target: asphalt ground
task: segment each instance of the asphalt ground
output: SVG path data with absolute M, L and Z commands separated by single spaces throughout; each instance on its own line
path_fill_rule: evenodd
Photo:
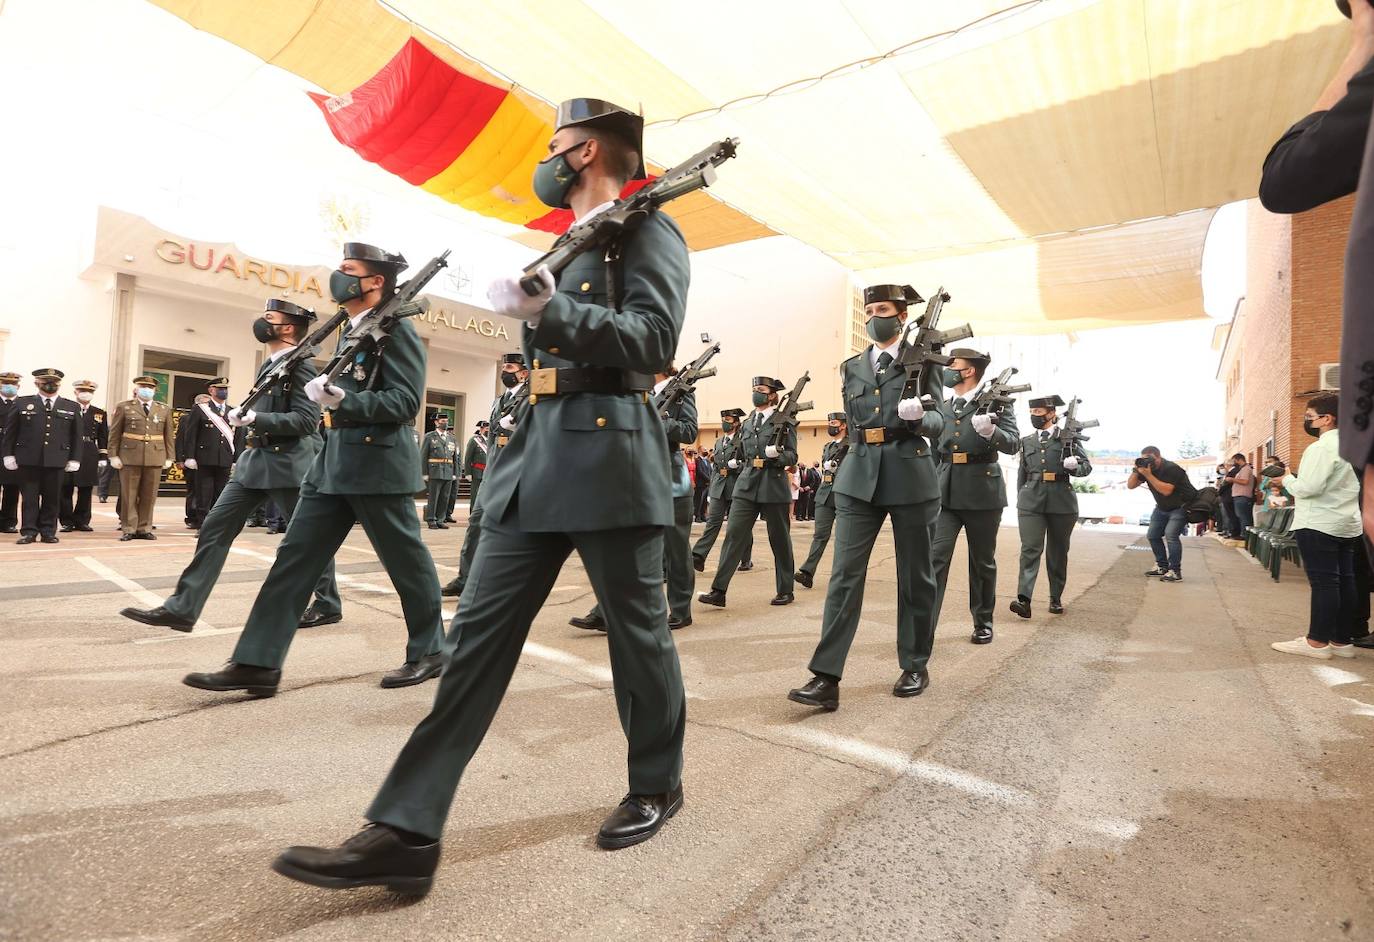
M 404 658 L 399 604 L 359 528 L 339 555 L 346 620 L 297 635 L 277 698 L 255 701 L 183 687 L 180 676 L 226 660 L 278 542 L 260 530 L 245 531 L 196 633 L 151 629 L 117 616 L 124 604 L 154 604 L 170 591 L 194 544 L 172 501 L 162 502 L 158 542 L 115 543 L 110 504 L 97 506 L 97 534 L 67 534 L 60 545 L 0 548 L 0 939 L 610 939 L 1374 939 L 1370 894 L 1371 826 L 1360 813 L 1368 798 L 1374 661 L 1314 661 L 1272 653 L 1267 643 L 1299 635 L 1307 617 L 1307 584 L 1292 568 L 1278 584 L 1240 553 L 1206 538 L 1186 540 L 1185 583 L 1167 586 L 1140 576 L 1152 562 L 1135 533 L 1075 531 L 1064 617 L 1045 614 L 1043 586 L 1029 622 L 1005 612 L 1015 584 L 1016 530 L 1000 531 L 998 633 L 992 646 L 969 645 L 964 554 L 956 556 L 925 695 L 895 700 L 895 581 L 890 538 L 879 540 L 838 713 L 819 714 L 789 702 L 817 638 L 829 561 L 794 605 L 775 609 L 768 544 L 759 528 L 754 572 L 736 577 L 724 612 L 696 605 L 695 624 L 675 634 L 689 694 L 684 809 L 652 842 L 614 853 L 595 849 L 594 830 L 625 792 L 624 742 L 614 710 L 604 637 L 565 624 L 592 606 L 591 589 L 574 557 L 537 620 L 508 696 L 456 799 L 435 890 L 418 903 L 376 889 L 332 894 L 277 877 L 266 866 L 287 843 L 334 843 L 349 835 L 410 729 L 425 713 L 435 685 L 382 691 L 377 679 Z M 463 530 L 423 531 L 444 580 L 453 574 Z M 810 525 L 795 526 L 799 557 L 811 539 Z

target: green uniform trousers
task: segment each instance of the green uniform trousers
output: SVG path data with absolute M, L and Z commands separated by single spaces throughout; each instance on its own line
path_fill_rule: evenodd
M 628 743 L 628 792 L 643 794 L 664 793 L 680 785 L 686 704 L 678 657 L 668 626 L 662 585 L 663 527 L 643 527 L 572 533 L 532 533 L 495 519 L 484 523 L 480 549 L 445 643 L 446 663 L 430 713 L 415 729 L 366 814 L 368 819 L 439 838 L 460 778 L 487 731 L 514 672 L 532 622 L 548 596 L 568 555 L 576 549 L 605 612 L 609 657 L 619 715 Z
M 469 503 L 469 514 L 476 507 L 478 495 L 482 484 L 482 479 L 471 480 L 470 486 Z M 452 516 L 456 504 L 457 492 L 458 490 L 456 484 L 451 497 L 448 510 L 448 516 Z
M 691 618 L 691 603 L 694 592 L 695 575 L 693 571 L 690 550 L 690 531 L 692 522 L 693 502 L 691 495 L 674 499 L 675 527 L 664 530 L 663 576 L 666 587 L 669 614 L 685 620 Z M 599 601 L 589 614 L 604 618 Z
M 792 507 L 788 504 L 758 504 L 746 497 L 734 497 L 730 504 L 730 516 L 725 525 L 725 543 L 720 549 L 720 558 L 716 563 L 716 577 L 711 580 L 711 588 L 719 592 L 729 591 L 731 581 L 754 546 L 754 521 L 761 517 L 768 526 L 768 545 L 773 549 L 773 576 L 780 596 L 791 592 L 796 573 L 793 569 L 792 546 Z
M 897 644 L 899 665 L 904 672 L 925 669 L 933 646 L 937 589 L 932 556 L 933 531 L 940 509 L 939 498 L 914 504 L 879 506 L 846 495 L 836 494 L 835 550 L 823 614 L 821 638 L 809 666 L 813 673 L 842 678 L 847 654 L 855 636 L 862 611 L 868 564 L 872 549 L 886 517 L 891 515 L 898 589 L 897 612 Z
M 264 507 L 270 499 L 289 521 L 299 500 L 299 489 L 293 488 L 256 489 L 245 487 L 231 479 L 201 525 L 192 561 L 180 576 L 174 594 L 162 604 L 171 613 L 192 621 L 198 620 L 221 573 L 233 542 L 239 535 L 250 517 Z M 313 609 L 321 615 L 341 614 L 342 609 L 335 578 L 334 563 L 330 557 L 314 587 Z M 298 619 L 304 610 L 292 613 Z
M 815 524 L 813 538 L 807 558 L 800 569 L 813 577 L 830 539 L 836 514 L 834 505 L 818 504 L 815 508 Z
M 431 477 L 428 482 L 425 518 L 427 523 L 441 523 L 448 514 L 448 510 L 450 503 L 450 496 L 456 489 L 456 482 L 452 479 L 441 480 Z
M 1002 514 L 1001 509 L 972 510 L 957 510 L 943 508 L 936 524 L 933 548 L 938 589 L 935 614 L 937 624 L 942 609 L 951 561 L 961 528 L 967 533 L 968 553 L 969 609 L 975 627 L 992 627 L 995 603 L 997 567 L 995 554 L 998 531 Z
M 457 590 L 461 594 L 467 582 L 481 537 L 483 513 L 481 508 L 474 499 L 471 503 L 463 542 L 461 547 L 458 571 L 456 578 Z
M 353 495 L 324 495 L 306 484 L 273 565 L 260 590 L 231 659 L 237 663 L 276 669 L 283 663 L 311 589 L 357 522 L 362 526 L 400 598 L 408 633 L 405 661 L 412 662 L 439 651 L 442 643 L 442 614 L 438 580 L 432 558 L 422 540 L 411 494 Z
M 723 524 L 728 517 L 732 503 L 732 499 L 708 499 L 708 514 L 703 533 L 692 549 L 692 555 L 704 559 L 708 556 L 716 541 Z M 753 537 L 751 525 L 743 561 L 752 562 Z
M 1077 518 L 1077 513 L 1059 514 L 1021 513 L 1018 517 L 1021 545 L 1018 594 L 1027 599 L 1032 598 L 1042 556 L 1044 552 L 1051 600 L 1060 600 L 1066 583 L 1068 559 L 1071 537 Z

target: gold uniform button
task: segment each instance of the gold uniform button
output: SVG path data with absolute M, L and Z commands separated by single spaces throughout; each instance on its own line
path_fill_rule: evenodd
M 559 347 L 555 347 L 549 348 L 549 353 L 553 355 L 557 355 L 561 352 Z
M 589 292 L 591 288 L 590 282 L 583 282 L 580 287 L 581 292 Z
M 599 427 L 604 427 L 607 425 L 607 421 L 605 417 L 598 417 L 596 420 L 596 425 Z
M 365 436 L 364 441 L 366 443 L 371 443 L 372 441 L 372 437 L 370 436 Z

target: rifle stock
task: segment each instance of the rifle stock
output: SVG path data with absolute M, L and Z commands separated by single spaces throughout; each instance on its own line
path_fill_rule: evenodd
M 293 349 L 282 356 L 272 368 L 249 392 L 236 409 L 241 416 L 251 409 L 252 405 L 267 393 L 273 385 L 289 377 L 297 365 L 315 356 L 322 345 L 340 326 L 348 320 L 348 314 L 343 308 L 339 308 L 334 315 Z

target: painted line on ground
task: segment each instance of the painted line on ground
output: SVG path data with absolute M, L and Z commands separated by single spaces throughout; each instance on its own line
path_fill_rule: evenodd
M 336 574 L 336 581 L 341 585 L 369 592 L 384 594 L 393 594 L 392 590 L 342 574 Z M 266 562 L 270 565 L 276 561 L 277 557 L 233 545 L 229 552 Z
M 158 637 L 139 639 L 134 640 L 133 644 L 149 644 L 188 640 L 215 636 L 241 633 L 245 629 L 242 625 L 233 627 L 219 628 L 201 628 L 198 623 L 196 631 L 188 633 L 178 632 Z
M 1361 675 L 1336 667 L 1328 665 L 1311 665 L 1312 672 L 1326 687 L 1333 687 L 1353 683 L 1362 682 L 1366 679 Z

